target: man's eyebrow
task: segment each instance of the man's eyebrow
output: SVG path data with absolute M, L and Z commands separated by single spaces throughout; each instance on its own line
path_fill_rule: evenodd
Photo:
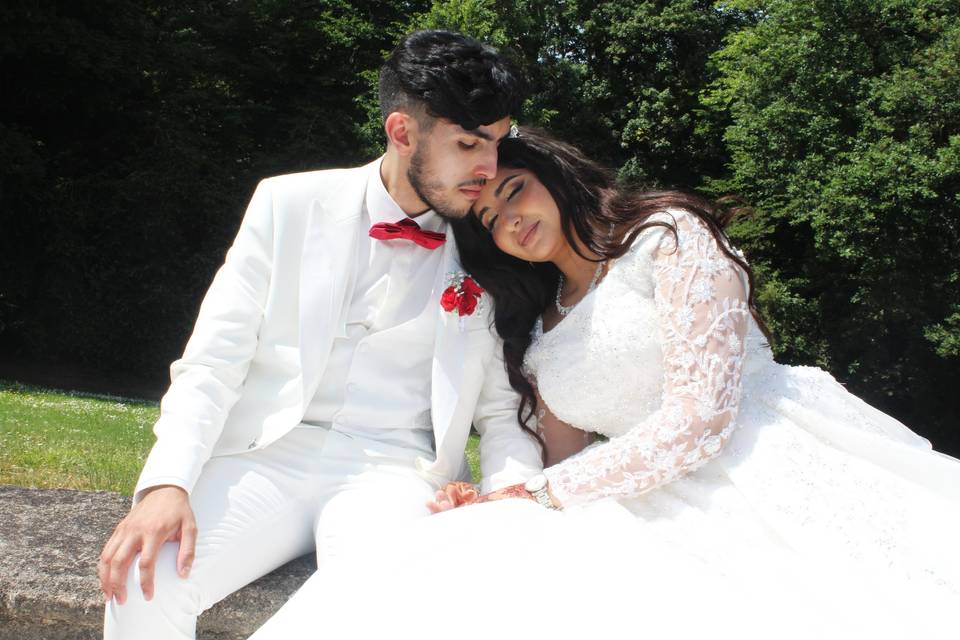
M 488 141 L 493 141 L 494 139 L 492 135 L 478 128 L 472 129 L 464 129 L 465 132 L 470 135 L 476 136 Z
M 519 174 L 514 174 L 504 179 L 501 183 L 497 188 L 494 193 L 495 197 L 499 197 L 505 185 L 510 181 L 515 178 L 521 174 L 517 173 Z

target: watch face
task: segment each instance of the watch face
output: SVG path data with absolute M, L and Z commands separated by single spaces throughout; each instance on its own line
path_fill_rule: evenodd
M 530 492 L 535 492 L 540 490 L 544 488 L 547 484 L 547 480 L 545 476 L 540 474 L 528 480 L 525 485 L 525 489 Z

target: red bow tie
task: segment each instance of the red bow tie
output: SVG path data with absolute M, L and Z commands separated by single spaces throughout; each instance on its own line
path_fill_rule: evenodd
M 404 239 L 413 241 L 420 246 L 432 250 L 444 244 L 446 235 L 442 233 L 422 230 L 417 223 L 406 217 L 397 223 L 378 223 L 372 226 L 369 232 L 369 236 L 378 240 Z

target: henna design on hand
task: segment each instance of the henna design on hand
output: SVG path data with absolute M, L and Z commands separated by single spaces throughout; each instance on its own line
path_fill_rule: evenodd
M 532 494 L 526 490 L 523 484 L 518 484 L 509 486 L 499 490 L 480 496 L 477 502 L 482 503 L 497 500 L 515 498 L 519 498 L 531 500 L 535 500 Z

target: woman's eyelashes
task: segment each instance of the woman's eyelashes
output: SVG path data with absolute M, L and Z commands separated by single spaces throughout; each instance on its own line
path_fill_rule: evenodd
M 523 182 L 519 182 L 510 192 L 505 199 L 505 202 L 510 202 L 517 193 L 523 188 L 524 184 Z M 489 232 L 493 232 L 495 223 L 499 216 L 499 214 L 492 214 L 488 217 L 488 221 L 486 227 Z

